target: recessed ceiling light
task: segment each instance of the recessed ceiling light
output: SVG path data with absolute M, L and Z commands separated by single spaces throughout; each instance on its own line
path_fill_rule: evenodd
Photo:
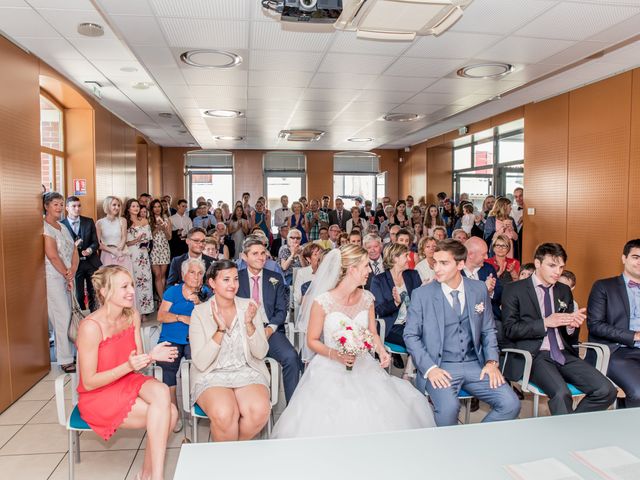
M 163 112 L 158 114 L 158 116 L 162 118 L 172 118 L 173 116 L 173 114 L 168 112 Z
M 217 140 L 226 141 L 240 141 L 244 140 L 244 137 L 242 136 L 236 136 L 223 135 L 219 136 L 217 136 L 213 137 Z
M 212 69 L 219 69 L 232 68 L 238 65 L 243 61 L 242 57 L 232 52 L 220 50 L 208 49 L 200 49 L 183 52 L 180 56 L 180 60 L 186 64 L 194 67 Z
M 84 36 L 93 37 L 99 37 L 104 35 L 104 30 L 102 26 L 98 24 L 89 22 L 85 22 L 79 24 L 77 28 L 78 33 Z
M 354 137 L 352 138 L 348 138 L 349 143 L 350 142 L 359 143 L 365 143 L 373 141 L 373 138 L 367 137 Z
M 485 79 L 498 78 L 506 75 L 512 72 L 514 69 L 513 65 L 499 62 L 494 62 L 490 63 L 485 63 L 465 66 L 457 71 L 457 75 L 464 78 L 481 79 Z
M 148 89 L 152 86 L 155 85 L 151 82 L 146 82 L 142 81 L 144 82 L 137 82 L 133 84 L 132 83 L 132 88 L 140 90 L 144 90 Z
M 128 66 L 124 67 L 122 67 L 121 66 L 120 71 L 124 72 L 129 73 L 137 72 L 138 70 L 136 67 Z
M 409 122 L 417 120 L 423 118 L 423 115 L 418 114 L 414 113 L 388 113 L 382 117 L 384 121 L 401 122 Z
M 211 117 L 231 118 L 235 118 L 243 116 L 243 112 L 235 110 L 224 110 L 226 109 L 219 110 L 215 110 L 207 110 L 203 111 L 203 115 Z

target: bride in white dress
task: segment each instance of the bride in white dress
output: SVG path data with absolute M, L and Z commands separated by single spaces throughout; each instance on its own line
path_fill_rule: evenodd
M 390 375 L 384 370 L 391 360 L 376 332 L 373 294 L 358 287 L 365 284 L 369 271 L 367 251 L 356 245 L 347 245 L 332 251 L 325 257 L 303 302 L 298 329 L 306 331 L 307 347 L 303 352 L 303 359 L 310 361 L 290 402 L 273 429 L 272 438 L 283 438 L 361 434 L 430 427 L 435 426 L 432 411 L 425 396 L 420 394 L 409 382 Z M 360 326 L 368 329 L 373 334 L 375 350 L 380 358 L 380 363 L 371 354 L 364 354 L 356 357 L 339 353 L 337 342 L 333 339 L 335 332 L 345 327 L 340 322 L 345 322 L 356 330 Z M 353 365 L 352 371 L 346 370 L 348 365 Z

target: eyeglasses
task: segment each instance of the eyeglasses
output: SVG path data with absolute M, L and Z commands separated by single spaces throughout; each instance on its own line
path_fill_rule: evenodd
M 510 248 L 510 246 L 509 245 L 501 244 L 495 244 L 494 246 L 494 250 L 496 248 Z
M 194 238 L 190 239 L 191 242 L 200 244 L 204 244 L 206 242 L 205 239 L 200 240 L 192 239 Z
M 301 240 L 301 237 L 297 236 L 294 237 L 294 236 L 290 237 L 289 238 L 289 239 L 294 240 Z

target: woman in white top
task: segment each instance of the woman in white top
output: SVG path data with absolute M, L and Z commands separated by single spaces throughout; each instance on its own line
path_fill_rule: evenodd
M 74 280 L 79 261 L 77 249 L 68 229 L 63 227 L 59 222 L 65 205 L 64 198 L 58 192 L 48 192 L 43 195 L 43 206 L 45 211 L 44 228 L 44 242 L 48 316 L 50 323 L 53 327 L 55 339 L 56 359 L 64 372 L 69 373 L 75 371 L 73 348 L 67 334 L 71 317 L 71 293 L 74 289 Z
M 351 215 L 352 215 L 351 219 L 347 220 L 345 229 L 347 233 L 351 233 L 351 230 L 355 227 L 359 227 L 361 232 L 365 233 L 368 227 L 368 223 L 365 219 L 360 217 L 360 210 L 357 206 L 353 206 L 350 211 Z
M 127 227 L 126 220 L 120 216 L 121 212 L 122 204 L 119 198 L 112 196 L 107 196 L 103 203 L 103 211 L 107 215 L 96 222 L 96 229 L 101 252 L 100 258 L 103 265 L 120 265 L 126 268 L 129 272 L 133 274 L 133 270 L 130 257 L 127 252 L 126 244 L 127 234 Z
M 312 281 L 318 268 L 323 250 L 321 246 L 315 243 L 309 243 L 302 249 L 302 256 L 307 266 L 305 267 L 299 268 L 295 275 L 294 290 L 294 301 L 297 306 L 301 303 L 303 295 L 302 288 L 305 283 Z
M 434 256 L 437 241 L 434 237 L 423 237 L 418 244 L 418 255 L 421 260 L 415 267 L 415 269 L 419 274 L 423 284 L 431 282 L 435 277 L 435 270 L 434 272 L 435 262 Z
M 149 251 L 149 245 L 152 238 L 151 228 L 147 219 L 138 217 L 141 209 L 139 202 L 135 199 L 129 199 L 126 204 L 125 209 L 125 217 L 127 225 L 127 245 L 133 268 L 133 275 L 136 293 L 136 307 L 138 311 L 142 316 L 143 322 L 146 315 L 154 312 L 153 289 L 151 262 Z

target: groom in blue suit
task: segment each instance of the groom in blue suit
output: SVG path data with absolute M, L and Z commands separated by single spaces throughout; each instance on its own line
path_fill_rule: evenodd
M 490 298 L 484 282 L 462 277 L 461 272 L 464 267 L 467 253 L 465 246 L 456 240 L 448 239 L 438 243 L 434 254 L 436 280 L 414 291 L 407 316 L 404 337 L 406 347 L 413 359 L 418 371 L 416 386 L 422 392 L 426 391 L 433 401 L 435 419 L 438 426 L 456 425 L 460 406 L 457 396 L 461 388 L 493 408 L 482 422 L 516 419 L 520 410 L 520 402 L 501 374 L 498 364 L 499 354 Z

